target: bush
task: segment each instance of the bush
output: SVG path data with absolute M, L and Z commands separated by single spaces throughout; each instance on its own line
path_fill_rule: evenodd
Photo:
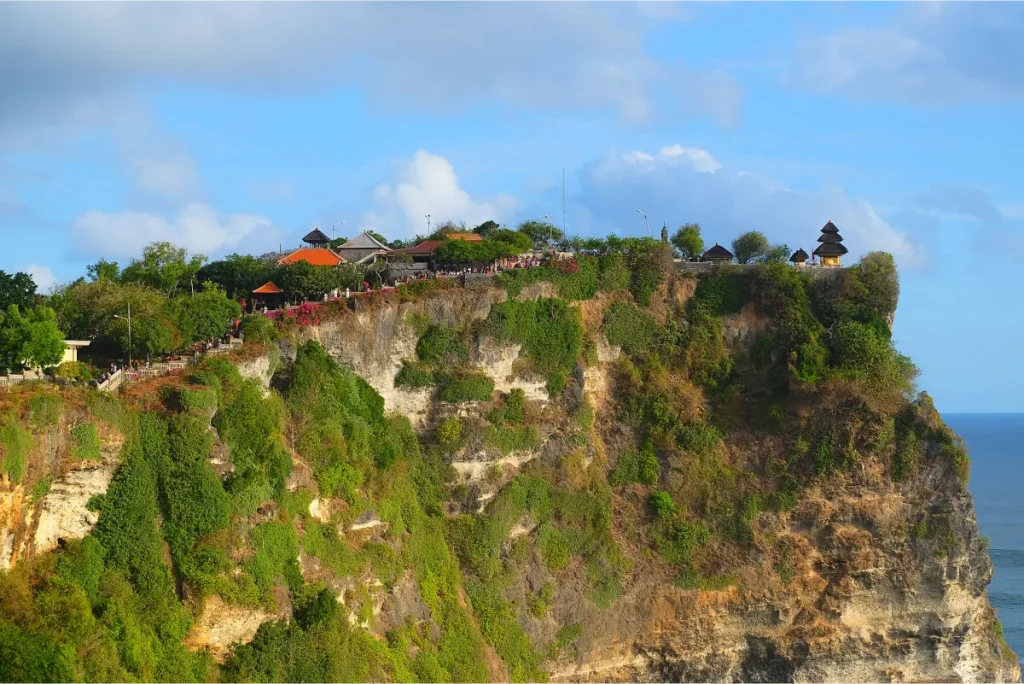
M 486 439 L 487 444 L 496 447 L 505 455 L 520 451 L 530 451 L 536 448 L 539 442 L 536 430 L 531 426 L 519 427 L 489 426 Z
M 722 439 L 721 434 L 715 427 L 700 423 L 681 424 L 676 433 L 676 441 L 680 447 L 699 455 L 704 455 L 710 453 Z
M 481 372 L 460 371 L 449 373 L 441 373 L 439 380 L 438 399 L 445 402 L 456 403 L 471 401 L 491 401 L 494 389 L 494 383 L 489 377 Z
M 23 426 L 18 416 L 11 410 L 6 416 L 0 430 L 0 446 L 3 446 L 3 459 L 0 463 L 0 473 L 7 473 L 13 483 L 19 483 L 23 477 L 27 463 L 28 454 L 32 447 L 33 443 L 32 433 Z
M 457 331 L 442 325 L 431 325 L 419 339 L 416 346 L 416 353 L 419 360 L 426 363 L 440 365 L 467 361 L 469 350 Z
M 102 447 L 95 424 L 91 423 L 80 423 L 71 430 L 71 438 L 72 442 L 71 453 L 73 458 L 80 460 L 85 460 L 98 461 L 102 459 Z
M 679 511 L 679 507 L 668 492 L 662 491 L 656 491 L 651 494 L 649 501 L 649 506 L 654 514 L 659 517 L 670 517 Z
M 264 345 L 269 345 L 275 342 L 280 336 L 280 332 L 276 324 L 269 317 L 259 314 L 253 314 L 242 317 L 239 329 L 245 344 Z
M 623 290 L 629 288 L 631 277 L 629 268 L 623 255 L 617 251 L 600 256 L 599 263 L 601 290 L 608 291 Z
M 61 396 L 54 394 L 42 394 L 33 398 L 30 404 L 31 410 L 31 422 L 36 429 L 43 428 L 57 424 L 63 404 L 63 400 Z
M 194 389 L 186 388 L 182 388 L 179 393 L 179 396 L 182 407 L 188 411 L 205 411 L 217 407 L 217 394 L 214 388 L 198 388 Z
M 620 346 L 625 353 L 632 356 L 648 351 L 657 341 L 661 330 L 661 326 L 653 315 L 636 305 L 631 303 L 616 301 L 608 309 L 605 314 L 603 330 L 609 343 Z
M 657 484 L 660 474 L 660 463 L 651 444 L 645 444 L 641 451 L 628 451 L 621 454 L 611 475 L 609 481 L 612 485 L 617 486 L 632 482 L 648 485 Z
M 425 364 L 416 362 L 404 361 L 402 367 L 396 375 L 394 381 L 395 387 L 404 387 L 417 388 L 432 387 L 435 383 L 434 375 L 431 369 Z
M 525 417 L 525 392 L 520 388 L 515 388 L 510 391 L 505 400 L 504 404 L 494 409 L 488 414 L 487 418 L 493 425 L 497 426 L 510 425 L 514 426 L 522 423 Z
M 56 367 L 55 374 L 57 377 L 61 377 L 81 382 L 90 382 L 95 378 L 94 374 L 84 362 L 76 361 L 63 362 Z

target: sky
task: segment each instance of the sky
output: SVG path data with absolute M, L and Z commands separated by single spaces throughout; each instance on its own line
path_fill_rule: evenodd
M 945 412 L 1024 412 L 1023 309 L 1018 298 L 1024 276 L 1024 168 L 1018 161 L 1024 140 L 1024 3 L 537 3 L 32 3 L 0 3 L 0 270 L 31 272 L 43 290 L 78 277 L 100 257 L 126 262 L 152 240 L 167 240 L 210 257 L 294 247 L 313 226 L 342 237 L 369 228 L 393 238 L 409 238 L 444 220 L 509 224 L 548 215 L 571 235 L 646 234 L 645 213 L 652 233 L 697 221 L 709 245 L 758 229 L 775 242 L 812 250 L 824 222 L 838 224 L 853 259 L 870 250 L 887 250 L 897 259 L 902 289 L 893 340 L 922 369 L 920 384 Z

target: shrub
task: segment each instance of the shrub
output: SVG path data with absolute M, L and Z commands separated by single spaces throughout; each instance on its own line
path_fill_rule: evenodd
M 420 338 L 416 346 L 417 357 L 420 361 L 430 364 L 449 364 L 467 361 L 469 350 L 457 331 L 442 325 L 431 325 Z
M 447 373 L 441 373 L 439 380 L 438 398 L 442 401 L 453 403 L 459 403 L 469 401 L 489 401 L 492 397 L 494 389 L 494 383 L 489 377 L 481 372 L 462 371 Z
M 49 491 L 52 484 L 52 477 L 46 477 L 37 481 L 34 485 L 32 491 L 32 499 L 33 503 L 38 503 Z
M 496 426 L 509 425 L 520 425 L 523 421 L 525 417 L 525 392 L 520 388 L 513 388 L 506 397 L 504 404 L 494 409 L 488 414 L 487 419 Z
M 94 375 L 85 362 L 75 361 L 69 361 L 63 362 L 56 368 L 55 373 L 56 377 L 62 377 L 81 382 L 88 382 L 94 379 Z
M 617 486 L 632 482 L 650 485 L 658 483 L 660 472 L 660 463 L 655 453 L 653 445 L 648 443 L 639 451 L 628 451 L 621 454 L 609 480 L 612 485 Z
M 200 388 L 192 389 L 183 387 L 180 391 L 179 396 L 182 407 L 189 411 L 205 411 L 217 407 L 217 392 L 212 388 Z
M 606 311 L 604 319 L 604 333 L 610 343 L 620 346 L 625 353 L 631 356 L 635 356 L 648 350 L 657 342 L 661 327 L 656 318 L 648 312 L 634 304 L 616 301 Z
M 699 455 L 704 455 L 711 452 L 721 440 L 721 433 L 713 426 L 700 423 L 681 424 L 676 433 L 676 441 L 680 447 Z
M 30 404 L 31 410 L 31 421 L 34 427 L 38 429 L 57 424 L 63 404 L 63 399 L 59 395 L 51 394 L 42 394 L 33 398 Z
M 630 272 L 624 256 L 617 251 L 600 256 L 599 261 L 600 279 L 601 289 L 607 291 L 621 290 L 628 289 L 630 282 Z
M 71 451 L 72 457 L 79 460 L 88 460 L 97 461 L 102 459 L 102 447 L 95 424 L 91 423 L 80 423 L 71 430 L 71 438 L 72 442 Z
M 275 342 L 280 336 L 280 332 L 274 322 L 266 316 L 259 314 L 253 314 L 242 317 L 239 329 L 245 344 L 264 345 L 269 345 Z
M 657 491 L 652 493 L 649 499 L 649 505 L 653 513 L 659 517 L 670 517 L 679 511 L 679 507 L 668 492 L 664 491 Z
M 508 454 L 519 451 L 530 451 L 537 447 L 539 441 L 535 430 L 532 426 L 516 427 L 492 426 L 488 429 L 486 438 L 487 444 L 496 447 L 504 454 Z
M 11 410 L 6 416 L 0 430 L 0 443 L 3 447 L 3 459 L 0 463 L 0 473 L 7 473 L 13 483 L 20 482 L 24 474 L 27 463 L 28 454 L 33 444 L 32 434 L 22 424 L 18 416 Z
M 404 361 L 402 367 L 396 375 L 394 381 L 395 387 L 404 387 L 417 388 L 432 387 L 435 383 L 434 375 L 430 368 L 425 364 L 416 362 Z

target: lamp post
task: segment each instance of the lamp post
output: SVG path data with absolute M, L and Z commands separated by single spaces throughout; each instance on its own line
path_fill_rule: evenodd
M 553 240 L 553 228 L 554 226 L 553 221 L 553 217 L 549 215 L 545 215 L 544 219 L 545 218 L 549 224 L 550 227 L 549 232 L 549 240 Z
M 128 338 L 128 362 L 131 363 L 132 349 L 132 342 L 131 319 L 130 301 L 128 302 L 127 309 Z M 116 314 L 112 318 L 121 319 L 125 318 L 121 316 Z
M 636 210 L 642 215 L 645 221 L 646 228 L 647 232 L 647 237 L 650 237 L 650 234 L 648 218 L 646 214 L 640 209 Z
M 429 238 L 430 232 L 430 224 L 431 216 L 427 213 L 425 216 L 427 223 L 427 235 Z

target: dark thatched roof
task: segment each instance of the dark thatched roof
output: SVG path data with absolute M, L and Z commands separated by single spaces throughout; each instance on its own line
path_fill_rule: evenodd
M 794 263 L 801 263 L 806 262 L 810 257 L 802 248 L 795 251 L 788 260 Z
M 837 227 L 829 220 L 821 230 L 822 233 L 830 233 L 837 234 L 839 231 Z
M 326 244 L 330 243 L 330 239 L 321 231 L 317 228 L 313 228 L 315 229 L 308 234 L 301 240 L 308 244 Z
M 848 249 L 840 243 L 822 243 L 813 253 L 820 257 L 838 257 L 848 253 Z
M 727 249 L 716 243 L 713 247 L 706 251 L 702 256 L 703 259 L 712 261 L 723 260 L 730 260 L 734 258 L 734 255 Z
M 818 237 L 818 242 L 827 243 L 839 243 L 843 241 L 843 239 L 841 235 L 837 233 L 823 233 Z

